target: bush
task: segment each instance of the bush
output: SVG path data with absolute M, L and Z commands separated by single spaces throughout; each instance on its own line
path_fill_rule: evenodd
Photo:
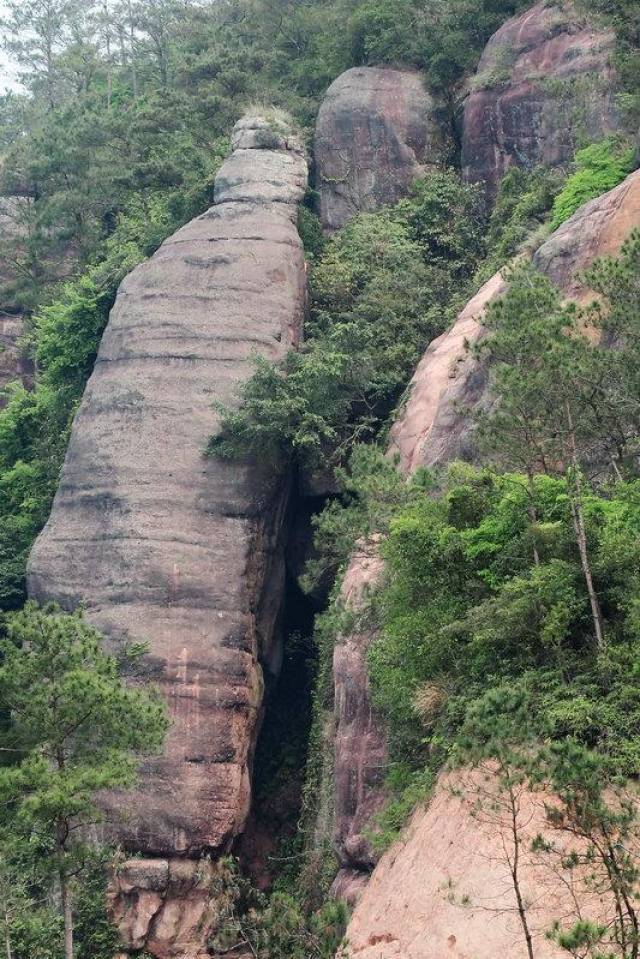
M 551 222 L 551 229 L 555 230 L 570 217 L 581 206 L 589 200 L 599 196 L 618 185 L 634 168 L 635 150 L 625 142 L 611 137 L 578 151 L 575 158 L 575 171 L 567 180 L 563 188 L 554 201 Z

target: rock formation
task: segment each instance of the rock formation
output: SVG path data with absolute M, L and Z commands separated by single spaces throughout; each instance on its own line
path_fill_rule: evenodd
M 73 430 L 51 517 L 32 552 L 28 574 L 30 596 L 71 608 L 83 602 L 88 620 L 102 630 L 112 651 L 132 642 L 148 643 L 143 677 L 157 684 L 168 705 L 172 723 L 163 756 L 143 764 L 140 787 L 132 794 L 105 796 L 104 806 L 124 846 L 153 858 L 148 866 L 134 863 L 114 905 L 130 950 L 142 943 L 158 957 L 188 956 L 176 892 L 191 867 L 175 860 L 228 849 L 242 828 L 249 810 L 251 765 L 262 701 L 263 669 L 278 668 L 277 624 L 284 576 L 282 534 L 287 496 L 286 483 L 258 462 L 230 462 L 204 456 L 204 448 L 221 421 L 214 404 L 234 404 L 240 384 L 252 373 L 251 357 L 257 352 L 276 362 L 300 336 L 305 304 L 305 261 L 296 225 L 297 207 L 308 182 L 306 161 L 296 141 L 261 118 L 247 118 L 235 127 L 232 153 L 217 174 L 214 206 L 168 239 L 151 259 L 137 268 L 121 285 Z M 137 882 L 140 867 L 152 876 L 152 888 Z M 193 944 L 196 956 L 208 923 L 197 921 L 201 939 Z
M 447 139 L 438 120 L 437 110 L 418 73 L 385 68 L 359 67 L 349 70 L 336 79 L 328 89 L 318 115 L 315 139 L 315 155 L 320 216 L 325 230 L 338 230 L 356 213 L 374 210 L 385 204 L 391 204 L 407 194 L 413 181 L 443 160 L 447 152 Z
M 513 912 L 498 910 L 489 923 L 485 907 L 472 914 L 449 897 L 448 882 L 460 880 L 460 895 L 489 883 L 500 888 L 500 878 L 487 862 L 497 845 L 495 832 L 481 835 L 461 803 L 448 795 L 446 785 L 441 785 L 428 809 L 416 812 L 411 828 L 377 866 L 346 932 L 352 954 L 367 959 L 440 959 L 444 955 L 490 959 L 501 951 L 515 958 L 526 953 L 514 951 Z M 406 404 L 390 434 L 390 453 L 399 457 L 400 468 L 407 476 L 422 466 L 442 465 L 472 450 L 468 409 L 483 400 L 487 376 L 467 351 L 465 344 L 476 342 L 483 335 L 482 316 L 487 306 L 505 288 L 500 274 L 496 274 L 465 307 L 452 329 L 431 343 L 415 373 Z M 580 301 L 590 296 L 579 275 L 597 256 L 617 253 L 632 228 L 640 228 L 640 170 L 610 192 L 584 205 L 543 244 L 534 255 L 534 264 L 570 298 Z M 340 736 L 340 728 L 349 728 L 350 717 L 342 705 L 347 700 L 343 687 L 350 678 L 366 674 L 366 654 L 373 637 L 365 629 L 340 640 L 348 644 L 350 668 L 346 680 L 344 670 L 336 670 L 336 759 L 335 816 L 339 858 L 346 862 L 345 835 L 354 847 L 354 836 L 362 836 L 372 824 L 367 810 L 377 810 L 383 787 L 375 784 L 366 789 L 361 775 L 361 788 L 346 794 L 336 773 L 340 769 L 366 769 L 379 761 L 384 739 L 374 725 L 366 734 L 373 747 L 369 758 L 364 745 L 355 765 L 347 737 Z M 367 582 L 356 553 L 345 576 L 350 594 L 357 594 L 360 580 Z M 340 873 L 334 889 L 351 894 L 362 889 L 362 880 L 351 872 Z M 366 680 L 359 689 L 358 716 L 370 716 Z M 536 952 L 545 959 L 561 954 L 541 939 Z M 544 920 L 560 917 L 551 905 L 540 907 Z M 369 867 L 363 856 L 356 865 L 364 872 Z
M 578 142 L 594 142 L 619 127 L 615 104 L 615 82 L 610 63 L 614 36 L 589 25 L 569 1 L 551 5 L 541 0 L 531 8 L 507 21 L 492 37 L 485 48 L 464 107 L 462 146 L 463 175 L 468 181 L 481 183 L 489 196 L 493 196 L 504 173 L 513 164 L 529 168 L 541 164 L 553 168 L 572 160 Z
M 553 804 L 553 797 L 516 787 L 513 806 L 498 788 L 490 769 L 443 776 L 428 809 L 417 810 L 403 840 L 387 852 L 379 864 L 352 917 L 348 932 L 348 956 L 369 959 L 489 959 L 502 955 L 514 959 L 526 959 L 527 951 L 507 859 L 513 852 L 512 811 L 515 819 L 520 848 L 519 878 L 537 959 L 559 959 L 567 953 L 544 936 L 557 919 L 569 924 L 579 918 L 571 891 L 580 888 L 581 917 L 601 920 L 613 914 L 612 906 L 576 870 L 562 869 L 557 860 L 532 851 L 532 842 L 539 834 L 554 842 L 558 850 L 573 848 L 561 834 L 551 832 L 546 821 L 544 802 Z
M 366 833 L 385 800 L 384 780 L 386 773 L 387 754 L 385 737 L 379 720 L 371 706 L 366 654 L 375 637 L 365 623 L 336 638 L 333 661 L 333 671 L 335 695 L 334 788 L 335 825 L 333 839 L 339 858 L 342 873 L 334 890 L 350 899 L 350 885 L 355 880 L 358 886 L 358 873 L 370 871 L 376 863 L 376 857 Z M 357 618 L 366 608 L 367 593 L 379 583 L 383 568 L 376 541 L 361 545 L 352 558 L 342 583 L 340 598 L 346 609 Z
M 408 399 L 390 434 L 390 452 L 399 454 L 403 471 L 409 473 L 422 466 L 430 466 L 469 456 L 472 451 L 468 410 L 481 400 L 486 379 L 484 372 L 468 353 L 465 343 L 475 343 L 484 331 L 480 321 L 486 305 L 503 289 L 499 273 L 489 281 L 465 308 L 452 328 L 430 344 L 411 382 Z M 632 228 L 640 226 L 640 171 L 636 171 L 616 188 L 584 205 L 542 244 L 533 257 L 534 264 L 568 297 L 579 300 L 589 296 L 581 282 L 580 274 L 597 256 L 617 253 Z

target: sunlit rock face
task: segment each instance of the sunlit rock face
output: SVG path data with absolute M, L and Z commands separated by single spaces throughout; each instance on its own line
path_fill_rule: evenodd
M 406 196 L 414 180 L 443 161 L 448 151 L 446 125 L 440 122 L 436 104 L 425 88 L 423 80 L 417 72 L 374 67 L 355 67 L 338 77 L 328 89 L 318 115 L 315 138 L 315 155 L 320 218 L 325 229 L 331 231 L 338 229 L 359 212 L 369 212 Z
M 403 838 L 383 856 L 354 912 L 347 931 L 346 959 L 494 959 L 498 956 L 526 959 L 529 955 L 510 868 L 518 842 L 517 886 L 526 905 L 526 921 L 536 959 L 561 959 L 567 953 L 546 936 L 556 921 L 566 928 L 580 918 L 606 922 L 616 909 L 606 884 L 596 864 L 573 869 L 562 856 L 585 851 L 581 842 L 548 826 L 545 806 L 554 804 L 554 797 L 543 790 L 533 792 L 518 784 L 510 795 L 501 790 L 494 770 L 489 765 L 481 769 L 461 771 L 441 777 L 427 806 L 417 809 Z M 556 855 L 545 855 L 535 851 L 534 840 L 541 836 L 555 846 Z
M 249 808 L 251 763 L 263 691 L 262 668 L 277 667 L 277 622 L 284 576 L 282 533 L 287 494 L 287 481 L 259 463 L 227 461 L 203 455 L 208 440 L 220 427 L 216 404 L 236 404 L 239 387 L 252 373 L 252 357 L 256 352 L 276 362 L 300 337 L 305 305 L 305 264 L 297 227 L 297 207 L 307 186 L 307 163 L 295 140 L 261 118 L 250 117 L 236 127 L 233 151 L 217 175 L 214 206 L 168 239 L 155 255 L 126 278 L 120 289 L 73 430 L 51 518 L 32 551 L 28 575 L 30 596 L 40 600 L 56 600 L 69 609 L 83 602 L 88 620 L 102 630 L 112 651 L 132 642 L 148 643 L 142 678 L 156 683 L 168 705 L 172 723 L 163 755 L 144 763 L 139 787 L 132 793 L 105 796 L 104 805 L 119 840 L 130 849 L 157 856 L 198 856 L 204 851 L 226 850 L 243 827 Z
M 482 317 L 489 303 L 504 291 L 501 274 L 495 274 L 465 307 L 451 329 L 431 343 L 419 364 L 410 386 L 408 399 L 390 433 L 390 452 L 399 456 L 402 470 L 409 473 L 420 467 L 431 467 L 457 458 L 474 459 L 471 410 L 484 400 L 486 393 L 486 373 L 466 347 L 483 337 Z M 543 243 L 533 256 L 533 264 L 568 297 L 582 301 L 590 295 L 581 278 L 581 272 L 600 255 L 617 254 L 632 228 L 640 226 L 640 171 L 632 174 L 619 186 L 584 205 Z
M 614 41 L 613 35 L 597 28 L 583 17 L 570 2 L 552 4 L 541 1 L 507 22 L 490 39 L 483 53 L 464 108 L 462 144 L 463 175 L 467 181 L 480 183 L 490 197 L 495 195 L 501 178 L 512 164 L 530 169 L 540 164 L 553 168 L 571 161 L 578 145 L 596 141 L 619 128 L 620 122 L 615 103 L 615 79 L 610 62 Z

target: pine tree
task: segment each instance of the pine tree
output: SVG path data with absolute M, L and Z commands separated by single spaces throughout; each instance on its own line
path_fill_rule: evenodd
M 95 796 L 99 790 L 131 787 L 137 768 L 135 753 L 159 750 L 167 725 L 163 707 L 153 692 L 126 687 L 119 674 L 118 662 L 102 651 L 100 633 L 85 623 L 80 614 L 68 615 L 53 607 L 41 608 L 29 603 L 24 610 L 7 618 L 7 637 L 0 642 L 0 709 L 8 710 L 12 719 L 7 737 L 8 747 L 19 751 L 20 761 L 0 771 L 0 802 L 7 804 L 21 829 L 30 832 L 48 850 L 48 862 L 59 883 L 64 924 L 66 959 L 73 959 L 73 892 L 87 860 L 85 828 L 101 819 Z

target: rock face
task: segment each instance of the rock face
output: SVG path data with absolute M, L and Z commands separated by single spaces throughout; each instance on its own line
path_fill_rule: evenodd
M 220 919 L 220 904 L 211 894 L 211 886 L 216 881 L 218 869 L 214 863 L 181 859 L 133 859 L 117 873 L 109 893 L 110 913 L 119 930 L 122 940 L 133 950 L 145 949 L 152 956 L 178 956 L 182 959 L 204 959 L 208 955 L 202 946 L 208 932 L 215 929 Z M 118 959 L 127 959 L 125 953 Z
M 156 682 L 168 705 L 172 722 L 163 757 L 145 762 L 137 792 L 104 797 L 107 813 L 118 821 L 117 836 L 126 848 L 167 859 L 227 849 L 242 828 L 249 811 L 251 762 L 262 702 L 263 668 L 277 668 L 277 626 L 284 576 L 282 533 L 287 485 L 256 462 L 230 462 L 204 456 L 205 445 L 220 423 L 213 403 L 234 404 L 239 386 L 251 373 L 254 352 L 276 361 L 299 339 L 305 307 L 305 264 L 296 225 L 297 205 L 307 186 L 307 164 L 296 144 L 261 119 L 247 119 L 235 129 L 236 148 L 217 174 L 214 206 L 168 239 L 151 259 L 137 268 L 121 285 L 74 427 L 52 514 L 31 555 L 28 574 L 30 596 L 40 600 L 56 600 L 68 609 L 84 602 L 88 620 L 103 631 L 112 650 L 128 642 L 148 642 L 144 678 Z M 169 887 L 161 909 L 176 911 Z M 153 954 L 161 957 L 184 954 L 160 948 Z
M 614 41 L 611 34 L 597 30 L 580 16 L 571 3 L 549 4 L 541 0 L 531 8 L 506 22 L 488 41 L 464 107 L 462 146 L 463 175 L 468 181 L 481 183 L 491 198 L 495 193 L 501 178 L 512 164 L 530 168 L 542 164 L 551 168 L 572 160 L 578 142 L 594 142 L 619 127 L 614 100 L 614 77 L 609 63 Z
M 335 822 L 333 840 L 340 860 L 341 872 L 334 889 L 349 899 L 349 887 L 354 873 L 371 871 L 377 860 L 365 831 L 385 801 L 384 779 L 387 759 L 386 740 L 371 704 L 368 679 L 367 652 L 375 637 L 364 622 L 353 630 L 337 637 L 334 651 L 333 666 L 335 697 L 334 784 Z M 352 558 L 341 587 L 341 603 L 356 618 L 365 611 L 367 592 L 378 584 L 384 569 L 376 541 L 362 544 Z
M 320 214 L 323 226 L 328 230 L 340 229 L 357 212 L 370 211 L 395 202 L 407 193 L 413 181 L 443 160 L 447 144 L 438 121 L 436 108 L 418 73 L 387 68 L 359 67 L 349 70 L 336 79 L 329 88 L 320 109 L 316 126 L 315 147 Z
M 559 851 L 576 848 L 547 827 L 543 802 L 553 802 L 552 797 L 517 788 L 512 805 L 498 789 L 490 772 L 473 772 L 442 778 L 427 809 L 418 809 L 403 839 L 384 855 L 356 908 L 347 931 L 348 956 L 363 959 L 493 959 L 500 955 L 515 959 L 526 959 L 528 954 L 506 858 L 514 851 L 511 812 L 515 814 L 517 836 L 521 842 L 519 876 L 536 958 L 559 959 L 567 953 L 544 937 L 556 920 L 569 926 L 579 918 L 571 893 L 580 887 L 581 917 L 598 921 L 613 914 L 611 907 L 577 871 L 563 870 L 556 859 L 532 852 L 531 843 L 539 833 L 555 843 Z

